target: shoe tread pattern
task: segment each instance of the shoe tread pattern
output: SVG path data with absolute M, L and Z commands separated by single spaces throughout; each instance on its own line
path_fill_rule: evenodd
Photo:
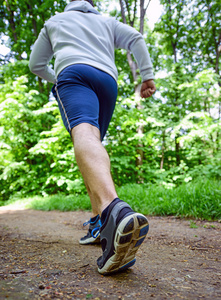
M 119 271 L 125 270 L 130 267 L 134 264 L 136 260 L 135 256 L 137 251 L 143 242 L 148 232 L 149 228 L 148 221 L 144 215 L 137 213 L 135 213 L 130 215 L 125 218 L 119 223 L 115 234 L 114 241 L 114 254 L 107 261 L 102 269 L 98 270 L 100 273 L 105 275 Z

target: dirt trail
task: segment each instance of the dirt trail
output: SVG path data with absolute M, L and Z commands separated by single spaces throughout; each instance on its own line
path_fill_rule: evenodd
M 217 222 L 196 222 L 197 228 L 190 228 L 190 220 L 182 220 L 174 218 L 148 217 L 150 225 L 150 232 L 137 254 L 137 262 L 132 268 L 123 273 L 107 276 L 101 276 L 97 271 L 96 260 L 101 254 L 100 246 L 81 246 L 78 242 L 79 238 L 86 234 L 86 229 L 82 229 L 82 223 L 90 217 L 89 212 L 47 212 L 27 210 L 20 210 L 15 208 L 1 207 L 0 215 L 0 299 L 108 299 L 217 299 L 221 299 L 221 224 Z

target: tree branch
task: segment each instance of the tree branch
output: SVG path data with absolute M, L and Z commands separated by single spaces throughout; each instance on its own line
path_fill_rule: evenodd
M 127 24 L 126 18 L 125 11 L 124 7 L 123 2 L 122 0 L 119 0 L 121 9 L 121 13 L 124 25 L 125 24 Z

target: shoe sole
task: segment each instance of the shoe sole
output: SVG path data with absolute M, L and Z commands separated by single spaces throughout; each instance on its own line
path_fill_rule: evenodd
M 135 256 L 137 251 L 143 242 L 149 230 L 149 226 L 147 218 L 143 215 L 138 213 L 133 214 L 128 216 L 123 219 L 119 224 L 117 228 L 115 233 L 114 242 L 115 254 L 110 257 L 102 268 L 98 268 L 98 272 L 101 274 L 106 275 L 117 272 L 122 271 L 127 269 L 135 264 L 136 260 Z
M 85 245 L 98 244 L 100 243 L 100 234 L 96 239 L 92 237 L 87 239 L 88 240 L 79 240 L 79 242 L 81 245 Z

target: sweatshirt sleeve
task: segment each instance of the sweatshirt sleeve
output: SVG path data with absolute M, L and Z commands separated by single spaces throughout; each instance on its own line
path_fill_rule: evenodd
M 147 47 L 142 35 L 136 30 L 133 28 L 129 26 L 118 21 L 116 21 L 115 30 L 115 47 L 118 48 L 122 48 L 131 51 L 134 56 L 139 68 L 142 79 L 142 81 L 145 81 L 150 79 L 154 79 L 154 77 L 151 60 L 150 57 Z
M 48 81 L 54 83 L 56 82 L 56 78 L 54 70 L 49 66 L 48 65 L 48 64 L 53 56 L 53 52 L 49 38 L 46 30 L 45 26 L 41 31 L 33 47 L 30 57 L 29 63 L 29 67 L 31 72 Z

